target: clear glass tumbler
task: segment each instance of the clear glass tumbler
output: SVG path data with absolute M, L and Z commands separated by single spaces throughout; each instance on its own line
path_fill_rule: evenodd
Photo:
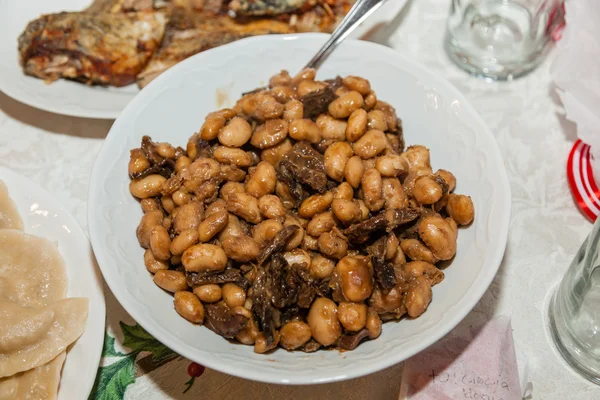
M 510 80 L 531 71 L 543 60 L 552 42 L 553 33 L 564 24 L 564 0 L 453 0 L 447 24 L 447 33 L 445 41 L 445 48 L 450 58 L 461 67 L 472 74 L 492 80 Z
M 550 332 L 559 351 L 568 363 L 583 376 L 596 384 L 600 384 L 600 217 L 595 223 L 593 229 L 581 247 L 553 296 L 549 308 Z

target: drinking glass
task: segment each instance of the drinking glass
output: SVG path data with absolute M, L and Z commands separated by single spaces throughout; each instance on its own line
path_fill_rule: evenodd
M 445 40 L 445 49 L 451 59 L 462 68 L 474 75 L 493 80 L 510 80 L 531 71 L 543 60 L 552 43 L 553 33 L 564 24 L 564 0 L 452 0 L 451 10 L 447 23 L 447 32 Z
M 549 308 L 549 314 L 550 330 L 554 341 L 560 353 L 570 365 L 582 375 L 596 384 L 600 384 L 600 217 L 594 224 L 593 229 L 579 250 L 551 300 Z

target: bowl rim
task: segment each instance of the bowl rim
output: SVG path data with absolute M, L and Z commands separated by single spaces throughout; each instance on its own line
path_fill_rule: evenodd
M 426 67 L 412 60 L 393 49 L 377 43 L 353 39 L 346 39 L 344 44 L 362 48 L 369 47 L 398 60 L 434 80 L 437 85 L 454 94 L 468 112 L 483 129 L 478 130 L 477 134 L 487 136 L 495 153 L 494 164 L 496 163 L 501 211 L 504 218 L 500 219 L 497 229 L 499 244 L 494 248 L 491 258 L 493 266 L 485 268 L 478 285 L 474 287 L 466 306 L 445 324 L 445 328 L 400 357 L 390 354 L 388 358 L 358 366 L 350 373 L 341 374 L 333 372 L 320 377 L 294 376 L 283 377 L 261 372 L 260 367 L 255 370 L 241 368 L 220 360 L 218 356 L 201 360 L 190 358 L 190 360 L 200 363 L 207 367 L 226 374 L 259 382 L 292 385 L 307 385 L 338 382 L 371 374 L 390 367 L 404 361 L 431 346 L 456 327 L 473 309 L 490 286 L 503 260 L 507 244 L 512 209 L 510 184 L 503 156 L 493 133 L 464 95 L 453 85 L 440 75 L 436 74 Z M 301 40 L 306 41 L 324 42 L 331 35 L 320 33 L 302 33 L 298 34 L 264 35 L 247 38 L 197 54 L 175 65 L 156 78 L 131 100 L 113 124 L 99 152 L 91 173 L 90 180 L 88 210 L 88 222 L 90 237 L 100 268 L 109 287 L 113 287 L 112 275 L 104 274 L 106 266 L 111 264 L 102 250 L 101 241 L 96 235 L 96 220 L 92 218 L 94 209 L 98 209 L 97 200 L 94 196 L 95 186 L 102 167 L 98 162 L 117 137 L 116 132 L 120 130 L 124 118 L 144 100 L 144 93 L 168 80 L 189 64 L 197 60 L 210 57 L 216 53 L 232 51 L 236 48 L 246 46 L 248 42 L 260 42 L 289 41 Z M 113 291 L 114 296 L 128 313 L 153 336 L 179 354 L 186 357 L 185 345 L 172 335 L 168 336 L 155 321 L 151 323 L 140 313 L 136 311 L 136 307 L 120 293 Z

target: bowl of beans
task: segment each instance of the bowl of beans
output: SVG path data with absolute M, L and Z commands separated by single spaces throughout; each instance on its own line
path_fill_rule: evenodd
M 327 37 L 322 34 L 252 38 L 205 52 L 182 63 L 162 75 L 130 103 L 112 127 L 94 168 L 90 190 L 89 223 L 92 243 L 106 281 L 125 309 L 157 339 L 187 358 L 226 373 L 264 382 L 299 384 L 330 382 L 364 375 L 398 363 L 430 345 L 459 323 L 477 303 L 496 273 L 506 245 L 510 207 L 510 189 L 500 153 L 490 131 L 459 92 L 445 81 L 387 48 L 357 40 L 344 43 L 317 72 L 291 60 L 308 58 Z

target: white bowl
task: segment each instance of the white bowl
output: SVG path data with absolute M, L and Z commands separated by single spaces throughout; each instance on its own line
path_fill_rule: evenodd
M 384 324 L 383 333 L 377 340 L 365 342 L 352 352 L 324 351 L 309 354 L 279 350 L 267 355 L 254 354 L 252 347 L 232 343 L 205 328 L 191 325 L 174 311 L 172 297 L 157 287 L 144 267 L 142 250 L 137 242 L 135 230 L 142 214 L 139 204 L 129 193 L 127 169 L 129 150 L 140 146 L 142 135 L 149 135 L 155 140 L 185 146 L 188 137 L 198 130 L 208 112 L 233 104 L 240 94 L 265 84 L 270 76 L 281 70 L 298 71 L 327 39 L 322 33 L 251 38 L 199 54 L 169 70 L 141 92 L 125 109 L 112 127 L 93 169 L 90 188 L 88 216 L 92 244 L 105 279 L 124 308 L 146 329 L 159 340 L 181 355 L 218 371 L 257 381 L 290 384 L 311 384 L 344 380 L 375 372 L 402 361 L 431 345 L 458 324 L 476 304 L 496 274 L 506 246 L 510 215 L 510 187 L 501 155 L 491 132 L 462 95 L 445 80 L 389 48 L 367 42 L 345 41 L 319 70 L 318 78 L 325 79 L 352 74 L 368 78 L 379 98 L 393 104 L 402 120 L 407 144 L 424 144 L 430 148 L 433 167 L 449 169 L 457 176 L 457 192 L 472 196 L 476 212 L 475 223 L 459 232 L 458 252 L 451 266 L 445 270 L 446 280 L 433 288 L 433 300 L 426 313 L 416 319 Z

